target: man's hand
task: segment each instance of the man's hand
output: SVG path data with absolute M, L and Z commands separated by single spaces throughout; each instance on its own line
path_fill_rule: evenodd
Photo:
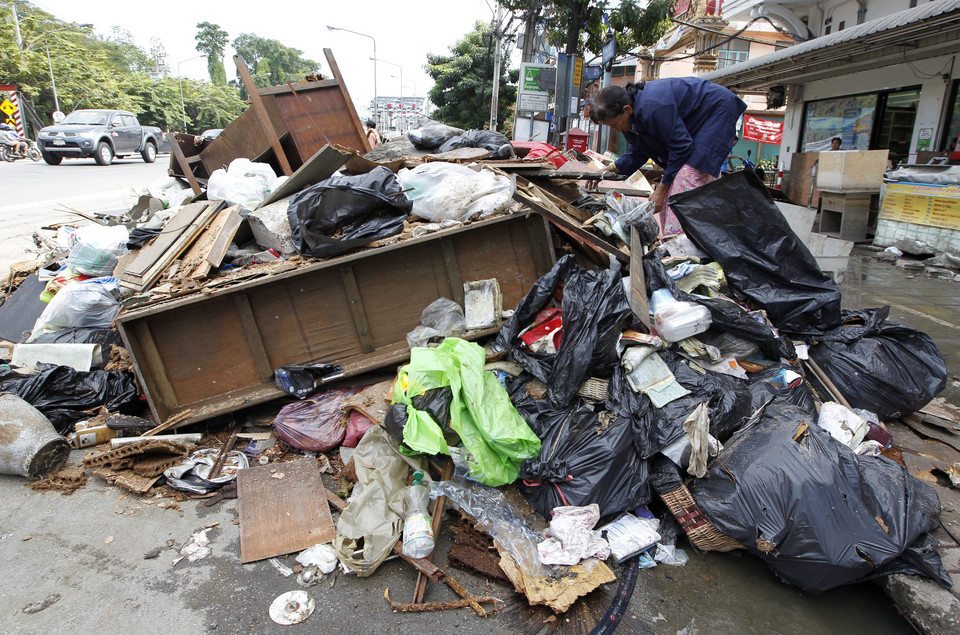
M 662 211 L 666 201 L 667 194 L 670 188 L 670 184 L 667 184 L 660 182 L 657 187 L 648 199 L 655 204 L 655 212 L 658 213 Z
M 619 174 L 617 167 L 613 162 L 610 161 L 606 171 L 599 174 L 597 179 L 586 179 L 585 188 L 588 191 L 596 191 L 598 188 L 599 182 L 609 174 Z

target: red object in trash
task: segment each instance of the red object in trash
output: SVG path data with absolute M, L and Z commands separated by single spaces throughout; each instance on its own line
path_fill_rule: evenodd
M 563 336 L 562 327 L 562 318 L 561 309 L 557 308 L 549 308 L 541 311 L 537 316 L 533 327 L 519 336 L 521 340 L 527 347 L 544 338 L 549 337 L 553 338 L 554 349 L 558 349 Z
M 567 162 L 566 158 L 562 156 L 560 149 L 546 143 L 538 142 L 513 142 L 512 145 L 518 149 L 527 147 L 528 151 L 524 158 L 545 158 L 557 168 L 561 167 Z
M 314 452 L 329 451 L 341 445 L 347 433 L 347 415 L 339 408 L 342 399 L 360 392 L 364 387 L 322 390 L 305 399 L 282 407 L 272 423 L 278 434 L 285 442 L 298 449 Z

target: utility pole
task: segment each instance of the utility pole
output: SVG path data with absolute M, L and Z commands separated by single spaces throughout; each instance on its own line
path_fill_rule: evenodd
M 491 99 L 489 129 L 496 132 L 497 126 L 501 57 L 502 37 L 503 33 L 502 28 L 502 7 L 498 2 L 496 14 L 493 21 L 493 31 L 492 36 L 494 39 L 494 54 L 492 95 Z
M 18 0 L 13 0 L 11 3 L 12 12 L 14 28 L 14 31 L 16 46 L 19 51 L 22 47 L 22 41 L 20 29 L 19 21 L 16 4 Z

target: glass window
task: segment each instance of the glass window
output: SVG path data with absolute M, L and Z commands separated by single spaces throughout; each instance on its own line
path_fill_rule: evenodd
M 822 100 L 807 103 L 801 147 L 803 152 L 816 152 L 829 150 L 831 138 L 838 137 L 842 138 L 842 148 L 846 150 L 866 150 L 870 148 L 870 140 L 877 103 L 877 94 L 871 94 Z
M 920 96 L 920 89 L 908 89 L 884 94 L 882 106 L 879 112 L 877 135 L 873 147 L 877 149 L 889 149 L 889 159 L 895 164 L 908 159 Z
M 735 39 L 731 39 L 717 49 L 717 68 L 720 69 L 740 62 L 745 61 L 749 58 L 749 42 Z

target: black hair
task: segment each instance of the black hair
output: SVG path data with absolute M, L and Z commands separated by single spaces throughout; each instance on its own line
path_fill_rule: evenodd
M 831 139 L 831 144 L 833 141 L 837 141 L 841 143 L 842 145 L 842 138 L 840 137 L 835 137 Z
M 609 86 L 599 91 L 596 98 L 591 106 L 589 115 L 592 122 L 598 124 L 620 114 L 627 105 L 633 106 L 636 95 L 643 88 L 645 81 L 637 83 L 630 82 L 623 86 Z
M 367 127 L 372 128 L 376 128 L 376 124 L 375 121 L 371 120 L 367 120 L 366 123 Z

